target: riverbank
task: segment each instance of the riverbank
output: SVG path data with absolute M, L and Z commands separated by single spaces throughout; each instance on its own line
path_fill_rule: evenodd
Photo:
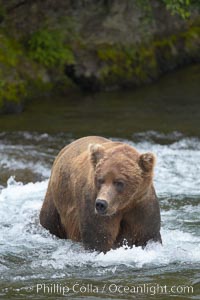
M 0 15 L 0 111 L 6 113 L 18 113 L 22 111 L 26 102 L 30 99 L 47 97 L 52 99 L 63 94 L 67 100 L 70 93 L 75 90 L 85 90 L 91 92 L 112 90 L 116 89 L 133 88 L 155 81 L 164 73 L 171 71 L 182 66 L 200 61 L 200 15 L 196 8 L 191 11 L 191 16 L 185 19 L 179 15 L 173 15 L 166 8 L 163 2 L 155 0 L 149 1 L 126 0 L 122 2 L 117 0 L 107 1 L 84 1 L 78 0 L 73 2 L 60 0 L 55 3 L 51 1 L 39 1 L 31 3 L 27 1 L 19 1 L 15 0 L 10 3 L 1 0 Z
M 33 132 L 53 134 L 58 135 L 62 132 L 70 136 L 77 138 L 89 135 L 101 135 L 107 137 L 115 137 L 131 139 L 133 134 L 138 132 L 155 131 L 161 132 L 167 135 L 174 131 L 178 131 L 187 136 L 199 136 L 200 104 L 199 100 L 200 88 L 199 84 L 200 80 L 200 64 L 176 71 L 171 74 L 167 74 L 152 84 L 133 90 L 127 90 L 93 93 L 86 93 L 81 91 L 71 94 L 67 100 L 65 96 L 59 97 L 41 97 L 28 102 L 23 113 L 15 115 L 2 115 L 0 119 L 0 124 L 1 132 Z

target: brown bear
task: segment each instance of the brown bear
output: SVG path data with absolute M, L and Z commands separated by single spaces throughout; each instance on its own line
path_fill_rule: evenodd
M 121 246 L 124 242 L 128 245 L 145 246 L 149 240 L 161 242 L 160 229 L 160 212 L 159 205 L 153 185 L 153 170 L 155 162 L 155 156 L 151 153 L 141 154 L 130 145 L 120 142 L 115 142 L 102 137 L 92 136 L 79 139 L 66 146 L 58 155 L 54 162 L 45 199 L 40 214 L 40 223 L 53 234 L 61 238 L 65 238 L 84 243 L 85 249 L 93 249 L 105 252 L 113 248 Z

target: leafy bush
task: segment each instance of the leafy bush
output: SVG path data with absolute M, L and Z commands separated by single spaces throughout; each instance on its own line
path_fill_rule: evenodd
M 64 38 L 62 34 L 60 32 L 56 31 L 50 31 L 46 29 L 40 29 L 40 30 L 34 33 L 31 37 L 28 44 L 29 46 L 29 50 L 31 58 L 37 61 L 47 67 L 61 66 L 67 63 L 69 64 L 74 63 L 74 58 L 73 54 L 71 50 L 64 42 Z
M 167 9 L 174 15 L 174 14 L 178 14 L 180 16 L 184 19 L 188 18 L 190 16 L 192 8 L 200 10 L 200 1 L 198 0 L 162 0 L 165 4 Z
M 191 11 L 192 9 L 196 9 L 200 10 L 200 1 L 198 0 L 161 0 L 164 3 L 168 11 L 173 15 L 179 15 L 181 18 L 186 19 L 191 16 Z M 137 2 L 143 9 L 146 13 L 147 16 L 150 16 L 150 10 L 151 5 L 149 0 L 137 0 Z M 156 0 L 159 2 L 160 0 Z

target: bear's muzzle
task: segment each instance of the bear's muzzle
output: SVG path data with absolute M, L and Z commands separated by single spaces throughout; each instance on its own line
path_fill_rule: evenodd
M 108 207 L 108 205 L 107 201 L 100 199 L 96 199 L 96 212 L 101 215 L 107 214 L 106 213 Z

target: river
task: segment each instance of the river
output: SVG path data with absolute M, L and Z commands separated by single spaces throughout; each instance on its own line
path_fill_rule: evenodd
M 20 115 L 8 115 L 0 117 L 0 299 L 58 299 L 62 298 L 77 299 L 164 299 L 200 299 L 200 293 L 200 171 L 200 66 L 196 65 L 166 76 L 154 84 L 132 91 L 113 92 L 90 95 L 81 93 L 51 100 L 39 99 L 28 104 L 25 111 Z M 40 226 L 38 216 L 46 190 L 53 160 L 61 148 L 76 138 L 91 134 L 101 135 L 129 143 L 142 152 L 153 151 L 157 157 L 154 182 L 161 208 L 163 246 L 151 242 L 144 250 L 140 247 L 130 249 L 125 247 L 110 251 L 106 254 L 84 250 L 81 244 L 66 240 L 60 240 L 50 234 Z

